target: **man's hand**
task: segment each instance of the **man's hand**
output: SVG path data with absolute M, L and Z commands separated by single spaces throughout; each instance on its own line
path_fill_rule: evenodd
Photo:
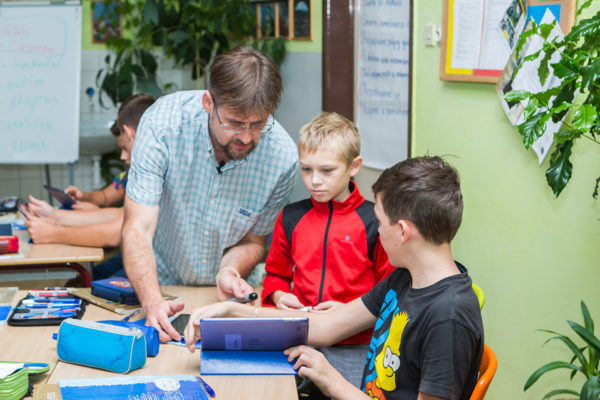
M 347 386 L 353 386 L 341 376 L 341 375 L 326 359 L 322 353 L 308 346 L 300 345 L 284 350 L 284 354 L 288 356 L 288 362 L 295 362 L 293 368 L 298 370 L 298 375 L 304 378 L 307 378 L 313 381 L 326 396 L 336 398 L 347 394 Z M 360 392 L 357 388 L 353 387 L 356 390 Z M 353 398 L 347 396 L 345 398 Z
M 220 301 L 224 301 L 233 297 L 242 299 L 247 294 L 254 292 L 254 289 L 242 278 L 236 276 L 232 270 L 225 270 L 220 274 L 216 283 L 217 287 L 217 296 Z
M 165 341 L 174 340 L 179 341 L 181 338 L 178 332 L 173 327 L 169 319 L 169 317 L 184 309 L 184 303 L 170 300 L 165 300 L 161 297 L 158 301 L 147 303 L 142 306 L 146 315 L 146 325 L 155 327 L 159 334 L 160 341 Z
M 51 223 L 47 222 L 45 219 L 33 217 L 32 217 L 24 222 L 28 229 L 29 234 L 33 242 L 37 244 L 48 243 L 52 243 L 56 240 L 54 240 L 55 231 L 57 227 Z
M 216 303 L 203 307 L 195 309 L 191 312 L 188 324 L 185 329 L 184 333 L 185 343 L 192 354 L 195 350 L 195 344 L 200 338 L 200 318 L 215 318 L 229 316 L 229 309 L 233 304 L 230 302 L 219 302 L 221 303 Z
M 299 300 L 296 295 L 286 292 L 278 290 L 271 294 L 271 298 L 273 302 L 277 308 L 285 310 L 298 309 L 305 307 Z
M 64 190 L 72 199 L 77 200 L 82 199 L 84 196 L 83 191 L 78 188 L 75 186 L 69 186 Z

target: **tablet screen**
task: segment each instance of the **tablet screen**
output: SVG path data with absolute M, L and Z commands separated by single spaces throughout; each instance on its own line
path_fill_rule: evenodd
M 65 209 L 72 209 L 72 205 L 76 202 L 67 194 L 63 191 L 61 190 L 48 185 L 44 185 L 44 187 L 54 198 L 60 202 Z

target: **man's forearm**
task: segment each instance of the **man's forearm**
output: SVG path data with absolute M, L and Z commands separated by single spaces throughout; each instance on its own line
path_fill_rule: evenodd
M 162 300 L 162 296 L 157 276 L 156 261 L 152 247 L 152 240 L 156 226 L 156 221 L 158 213 L 158 208 L 146 208 L 140 205 L 137 205 L 129 199 L 126 199 L 125 208 L 125 219 L 123 224 L 122 237 L 122 246 L 125 271 L 136 292 L 136 293 L 143 307 L 155 301 Z
M 243 240 L 229 249 L 223 256 L 220 263 L 219 269 L 226 267 L 231 267 L 238 271 L 241 276 L 244 277 L 249 274 L 256 265 L 259 262 L 263 259 L 265 250 L 265 244 L 258 241 Z
M 122 223 L 122 219 L 114 219 L 116 220 L 106 223 L 95 224 L 84 226 L 54 226 L 53 242 L 70 244 L 83 246 L 102 247 L 115 247 L 119 245 L 121 240 L 120 232 Z
M 122 224 L 123 208 L 106 208 L 104 209 L 100 209 L 88 211 L 70 210 L 55 210 L 53 219 L 56 224 L 67 226 L 81 226 L 109 222 L 119 218 Z

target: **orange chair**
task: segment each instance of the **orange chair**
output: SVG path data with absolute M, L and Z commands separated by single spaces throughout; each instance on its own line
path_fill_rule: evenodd
M 470 400 L 483 400 L 497 369 L 497 359 L 495 354 L 487 344 L 484 344 L 484 348 L 479 373 L 479 378 L 470 398 Z

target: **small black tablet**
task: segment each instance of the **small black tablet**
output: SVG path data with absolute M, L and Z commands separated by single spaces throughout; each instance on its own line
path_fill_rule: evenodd
M 184 335 L 184 332 L 189 320 L 190 315 L 188 314 L 179 314 L 176 318 L 171 321 L 171 323 L 175 330 L 182 336 Z
M 57 200 L 62 204 L 63 208 L 68 209 L 72 209 L 72 205 L 76 202 L 66 193 L 64 191 L 48 185 L 44 185 L 44 188 Z

